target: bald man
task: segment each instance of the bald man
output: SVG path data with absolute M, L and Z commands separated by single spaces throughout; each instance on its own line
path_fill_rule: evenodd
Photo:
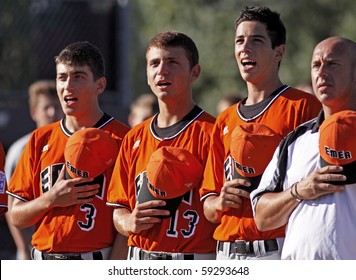
M 320 42 L 314 49 L 311 64 L 311 76 L 313 89 L 323 108 L 318 117 L 298 127 L 282 141 L 275 153 L 262 178 L 258 189 L 251 193 L 256 224 L 259 229 L 263 231 L 278 228 L 286 225 L 286 237 L 282 253 L 282 259 L 356 259 L 356 244 L 355 240 L 356 232 L 356 179 L 352 152 L 355 148 L 354 140 L 356 117 L 356 46 L 355 42 L 339 37 L 330 37 Z M 351 172 L 347 172 L 351 165 Z

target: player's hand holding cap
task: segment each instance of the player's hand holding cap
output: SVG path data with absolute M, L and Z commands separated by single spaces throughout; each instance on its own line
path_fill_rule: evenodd
M 66 170 L 65 168 L 65 179 L 71 179 L 80 177 L 85 178 L 89 177 L 96 178 L 103 174 L 105 170 L 114 164 L 118 154 L 118 145 L 115 139 L 103 130 L 96 128 L 86 128 L 73 133 L 67 142 L 64 153 Z M 85 185 L 97 183 L 97 179 Z M 80 184 L 76 186 L 82 185 Z
M 320 162 L 321 167 L 328 165 L 335 165 L 342 166 L 344 170 L 340 173 L 347 177 L 347 181 L 333 182 L 331 184 L 351 184 L 356 183 L 356 162 L 355 158 L 356 154 L 356 111 L 345 110 L 334 114 L 324 120 L 320 127 L 319 135 L 320 139 L 319 140 Z
M 251 183 L 251 187 L 238 186 L 241 188 L 249 192 L 251 192 L 258 187 L 260 180 L 265 169 L 272 158 L 275 150 L 282 139 L 281 136 L 265 125 L 260 123 L 247 123 L 238 126 L 233 130 L 231 138 L 230 152 L 233 159 L 233 179 L 241 178 L 247 180 Z
M 203 166 L 197 158 L 187 150 L 182 148 L 176 147 L 164 146 L 152 153 L 146 168 L 146 176 L 144 176 L 144 181 L 138 195 L 138 202 L 140 203 L 152 200 L 166 200 L 166 205 L 158 208 L 169 210 L 171 215 L 173 215 L 179 206 L 184 195 L 185 194 L 199 185 L 203 174 Z

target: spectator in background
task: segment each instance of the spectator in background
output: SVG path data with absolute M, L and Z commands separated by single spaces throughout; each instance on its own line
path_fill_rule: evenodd
M 29 106 L 30 115 L 36 126 L 38 128 L 56 121 L 60 120 L 64 115 L 59 102 L 56 89 L 56 84 L 54 80 L 39 80 L 30 85 L 28 90 Z M 31 239 L 33 232 L 33 227 L 22 229 L 18 229 L 11 224 L 9 220 L 9 213 L 7 213 L 6 217 L 9 229 L 17 249 L 16 255 L 16 259 L 21 260 L 26 260 L 30 259 Z M 18 162 L 23 150 L 32 133 L 28 133 L 13 143 L 10 147 L 6 155 L 5 172 L 8 182 L 9 182 Z M 9 196 L 8 200 L 9 210 L 12 204 L 13 197 Z
M 159 108 L 158 107 L 158 101 L 156 96 L 150 93 L 146 93 L 141 95 L 131 104 L 130 111 L 128 118 L 128 123 L 130 127 L 133 127 L 138 124 L 152 116 L 158 113 Z
M 37 128 L 51 123 L 60 120 L 63 116 L 63 112 L 60 105 L 57 95 L 56 88 L 56 84 L 54 80 L 41 80 L 31 84 L 28 91 L 29 99 L 29 105 L 30 115 L 32 119 L 35 123 Z M 18 161 L 27 142 L 30 137 L 31 133 L 28 133 L 13 143 L 10 147 L 6 155 L 6 159 L 5 170 L 8 182 L 11 177 L 14 171 Z
M 226 109 L 240 101 L 242 98 L 237 94 L 232 94 L 230 95 L 224 96 L 220 98 L 217 104 L 216 108 L 216 112 L 217 116 Z

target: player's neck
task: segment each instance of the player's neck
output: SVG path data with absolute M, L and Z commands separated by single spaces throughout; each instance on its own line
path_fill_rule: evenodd
M 194 107 L 196 105 L 195 102 L 191 101 L 191 102 L 183 104 L 180 103 L 176 104 L 167 104 L 165 103 L 159 104 L 159 114 L 157 120 L 157 126 L 161 128 L 167 127 L 172 125 L 178 122 L 179 121 L 191 111 Z
M 101 110 L 99 110 L 94 113 L 89 114 L 85 114 L 76 116 L 72 116 L 66 115 L 66 121 L 65 125 L 69 131 L 74 132 L 84 128 L 92 127 L 101 119 L 104 114 Z
M 248 92 L 248 96 L 246 101 L 246 105 L 252 105 L 257 103 L 261 101 L 265 98 L 267 97 L 283 85 L 283 83 L 278 79 L 274 80 L 276 81 L 268 81 L 264 83 L 256 84 L 251 83 L 247 83 Z

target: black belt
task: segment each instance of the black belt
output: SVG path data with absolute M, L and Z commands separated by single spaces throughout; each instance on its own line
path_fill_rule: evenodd
M 168 253 L 154 252 L 148 252 L 141 250 L 140 249 L 139 256 L 140 260 L 172 260 L 172 254 Z M 186 260 L 194 260 L 194 254 L 183 254 L 183 259 Z
M 233 253 L 241 255 L 251 254 L 255 254 L 253 243 L 259 241 L 250 241 L 238 240 L 234 242 L 229 242 L 228 241 L 230 250 L 229 251 L 230 254 Z M 275 238 L 271 240 L 263 240 L 265 251 L 274 251 L 278 250 L 278 244 Z M 219 241 L 218 244 L 218 249 L 219 251 L 223 251 L 224 245 L 225 242 Z
M 45 260 L 81 260 L 83 259 L 80 253 L 65 253 L 63 254 L 59 253 L 55 253 L 41 252 L 42 254 L 42 259 Z M 93 256 L 93 260 L 103 260 L 103 257 L 102 252 L 98 251 L 94 251 L 96 252 L 92 252 Z

